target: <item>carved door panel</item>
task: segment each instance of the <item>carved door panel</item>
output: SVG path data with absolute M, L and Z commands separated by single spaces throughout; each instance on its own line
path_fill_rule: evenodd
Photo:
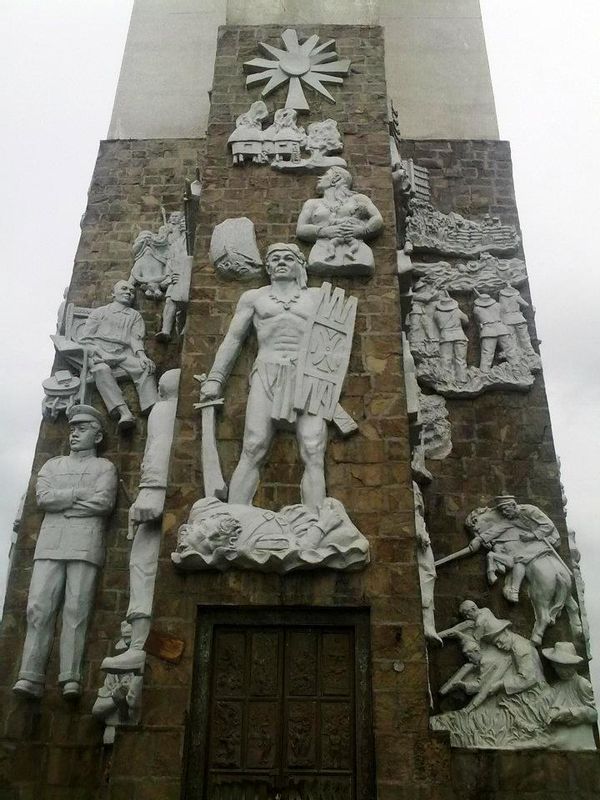
M 195 775 L 189 773 L 196 768 L 188 757 L 188 797 L 206 800 L 359 800 L 368 796 L 364 791 L 357 793 L 357 675 L 356 631 L 353 625 L 318 625 L 274 624 L 263 625 L 215 624 L 206 643 L 211 651 L 206 677 L 204 742 L 192 732 L 192 743 L 197 742 L 200 758 Z

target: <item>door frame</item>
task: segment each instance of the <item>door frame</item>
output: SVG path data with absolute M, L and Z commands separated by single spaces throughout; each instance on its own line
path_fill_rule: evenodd
M 210 677 L 213 667 L 213 628 L 219 625 L 320 627 L 343 626 L 352 627 L 354 632 L 356 764 L 356 800 L 375 800 L 375 773 L 371 694 L 370 607 L 278 606 L 248 606 L 203 604 L 198 606 L 190 706 L 186 721 L 186 732 L 184 752 L 182 800 L 205 800 L 207 740 L 210 697 Z

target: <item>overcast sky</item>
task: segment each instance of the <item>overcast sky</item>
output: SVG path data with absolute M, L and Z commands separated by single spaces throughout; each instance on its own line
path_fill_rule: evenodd
M 600 583 L 593 579 L 600 569 L 599 506 L 600 410 L 600 261 L 597 244 L 600 176 L 600 3 L 596 0 L 544 0 L 481 0 L 501 136 L 511 142 L 518 203 L 551 410 L 554 435 L 569 503 L 569 525 L 576 529 L 581 550 L 595 653 L 594 674 L 600 688 Z M 14 515 L 28 478 L 40 421 L 41 381 L 49 375 L 52 359 L 51 334 L 64 287 L 69 283 L 79 232 L 78 221 L 84 210 L 99 141 L 106 135 L 133 0 L 0 0 L 6 31 L 0 50 L 0 103 L 4 116 L 0 129 L 0 217 L 2 221 L 4 310 L 1 315 L 3 374 L 0 463 L 0 599 L 3 595 L 6 557 Z

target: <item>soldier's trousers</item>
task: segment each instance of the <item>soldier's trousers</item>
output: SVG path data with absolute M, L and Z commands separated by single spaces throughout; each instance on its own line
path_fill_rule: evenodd
M 135 619 L 151 617 L 155 582 L 158 566 L 162 526 L 160 521 L 141 523 L 136 531 L 130 555 L 130 599 L 126 617 L 129 622 Z
M 62 628 L 60 638 L 60 665 L 59 682 L 81 681 L 81 668 L 90 613 L 93 603 L 98 566 L 84 561 L 37 559 L 34 563 L 27 605 L 27 632 L 24 646 L 19 678 L 44 684 L 47 664 L 52 643 L 57 615 L 62 605 Z
M 489 372 L 492 367 L 495 353 L 497 349 L 509 363 L 514 361 L 515 351 L 512 339 L 509 335 L 502 335 L 491 337 L 481 337 L 480 344 L 480 370 L 483 372 Z

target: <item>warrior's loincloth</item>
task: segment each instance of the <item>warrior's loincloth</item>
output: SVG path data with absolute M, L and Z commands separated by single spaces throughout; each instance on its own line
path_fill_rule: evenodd
M 259 379 L 266 395 L 271 402 L 271 418 L 276 421 L 285 421 L 293 424 L 297 418 L 297 412 L 294 406 L 297 368 L 296 357 L 285 357 L 275 361 L 268 361 L 262 360 L 259 355 L 255 361 L 250 377 L 251 386 L 254 380 Z

